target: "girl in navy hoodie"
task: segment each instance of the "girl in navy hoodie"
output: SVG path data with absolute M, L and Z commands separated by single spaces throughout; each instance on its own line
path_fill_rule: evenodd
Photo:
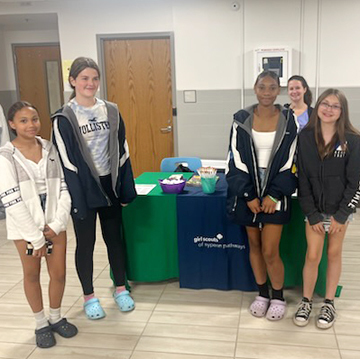
M 297 133 L 298 129 L 291 109 L 286 109 L 279 105 L 275 105 L 276 98 L 280 91 L 279 79 L 275 73 L 266 71 L 259 75 L 253 87 L 259 103 L 237 112 L 234 116 L 229 149 L 227 178 L 228 184 L 228 211 L 232 219 L 238 224 L 245 225 L 249 240 L 251 264 L 259 290 L 259 294 L 250 306 L 250 313 L 257 317 L 266 316 L 270 320 L 277 320 L 282 319 L 285 313 L 286 303 L 283 296 L 284 268 L 279 252 L 279 245 L 283 224 L 289 222 L 290 216 L 291 194 L 296 190 L 297 180 L 294 173 L 293 162 L 297 141 Z M 267 282 L 267 274 L 270 278 L 272 289 L 271 299 Z
M 91 58 L 79 57 L 72 63 L 69 74 L 69 82 L 74 91 L 69 102 L 53 116 L 53 141 L 58 149 L 63 166 L 65 178 L 72 200 L 72 208 L 71 213 L 75 230 L 77 243 L 75 256 L 78 275 L 82 286 L 84 297 L 84 310 L 87 317 L 91 320 L 105 318 L 105 312 L 94 292 L 93 281 L 93 254 L 96 238 L 96 220 L 99 215 L 103 238 L 107 247 L 108 260 L 114 277 L 115 287 L 113 294 L 114 300 L 121 311 L 132 311 L 135 306 L 134 301 L 125 287 L 125 246 L 121 231 L 122 216 L 121 211 L 122 207 L 131 202 L 136 196 L 134 183 L 125 131 L 124 123 L 116 105 L 96 97 L 100 82 L 100 71 L 96 63 Z

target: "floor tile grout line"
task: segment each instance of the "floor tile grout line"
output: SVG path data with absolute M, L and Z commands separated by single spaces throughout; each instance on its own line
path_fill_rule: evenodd
M 37 347 L 35 344 L 34 347 L 32 351 L 30 352 L 28 356 L 26 356 L 26 359 L 29 359 L 35 352 L 37 348 Z
M 157 311 L 159 311 L 157 309 L 160 303 L 164 298 L 165 289 L 170 287 L 168 285 L 163 288 L 160 296 L 157 300 L 155 305 L 151 310 L 151 314 L 146 321 L 146 324 L 140 336 L 138 337 L 146 337 L 144 334 L 146 327 L 148 327 L 148 324 L 153 317 L 153 314 Z M 335 333 L 331 333 L 330 334 L 334 334 L 336 337 L 338 349 L 337 350 L 335 349 L 340 356 L 341 356 L 341 350 L 339 347 L 339 342 L 338 340 L 340 336 L 345 336 L 346 338 L 349 334 L 341 334 L 335 331 Z M 345 301 L 354 300 L 350 298 L 342 298 L 344 297 L 340 298 L 340 299 L 344 300 L 344 304 L 342 306 L 345 310 L 346 308 L 347 302 Z M 245 318 L 245 313 L 243 313 L 240 309 L 239 318 L 239 322 L 241 323 L 242 318 Z M 7 293 L 13 290 L 19 283 L 12 285 L 10 289 L 5 292 Z M 132 349 L 132 354 L 130 354 L 130 349 L 128 354 L 126 355 L 133 355 L 134 352 L 136 352 L 136 343 L 133 350 Z M 244 302 L 246 297 L 242 295 L 242 305 Z M 75 307 L 75 303 L 71 305 L 69 310 Z M 176 301 L 175 299 L 174 303 L 179 302 L 177 303 L 183 304 L 180 300 Z M 190 304 L 195 304 L 196 306 L 196 302 L 190 301 L 189 305 Z M 240 324 L 237 329 L 237 333 L 239 333 L 240 329 Z M 249 328 L 251 329 L 258 330 L 263 328 Z M 353 349 L 342 349 L 345 350 L 350 350 L 359 352 Z M 101 273 L 105 270 L 104 266 L 100 272 Z M 345 324 L 349 321 L 343 322 L 344 321 L 341 322 Z M 281 330 L 283 329 L 279 328 L 275 330 Z M 356 266 L 356 263 L 353 263 L 354 266 Z M 72 347 L 66 346 L 67 348 L 71 348 Z M 97 278 L 101 275 L 100 273 L 97 277 Z M 238 342 L 238 338 L 237 336 L 237 341 L 235 342 Z M 282 345 L 280 344 L 274 344 L 277 345 Z M 323 333 L 325 334 L 329 334 L 329 333 Z M 193 354 L 196 355 L 200 355 L 198 354 Z M 214 303 L 215 305 L 218 303 Z M 342 272 L 345 273 L 347 272 Z M 353 272 L 348 272 L 351 273 Z M 313 333 L 308 333 L 311 334 Z M 358 336 L 353 336 L 356 337 Z
M 337 346 L 332 348 L 330 348 L 327 346 L 319 346 L 302 344 L 298 344 L 280 343 L 265 343 L 267 342 L 260 343 L 252 341 L 241 341 L 240 344 L 247 344 L 273 346 L 278 346 L 295 347 L 302 348 L 323 349 L 334 350 L 338 351 L 339 349 Z
M 23 281 L 23 276 L 20 280 L 9 289 L 4 293 L 1 295 L 0 296 L 1 299 L 4 295 L 8 294 L 11 290 L 12 290 Z
M 121 334 L 107 333 L 103 333 L 91 332 L 81 331 L 81 334 L 88 334 L 92 335 L 95 334 L 99 335 L 100 334 L 111 337 L 136 337 L 153 338 L 162 339 L 187 340 L 199 340 L 209 342 L 215 342 L 230 343 L 234 342 L 230 340 L 226 340 L 207 338 L 193 338 L 177 336 L 164 336 L 148 335 L 150 334 L 144 335 L 143 333 L 147 327 L 145 325 L 144 328 L 140 334 Z M 25 345 L 32 345 L 31 343 L 25 342 L 3 341 L 0 340 L 0 343 L 18 344 Z M 29 331 L 34 329 L 24 328 L 10 328 L 13 330 L 24 330 Z M 59 346 L 66 347 L 70 347 L 67 345 L 63 345 L 59 344 Z M 134 350 L 138 342 L 138 340 L 135 345 Z M 246 342 L 239 342 L 242 343 L 248 343 Z M 94 347 L 97 348 L 103 348 L 101 347 Z M 8 327 L 3 329 L 9 329 Z M 73 347 L 78 347 L 76 346 L 70 346 Z
M 243 301 L 244 297 L 242 293 L 241 295 L 239 309 L 239 315 L 237 328 L 236 337 L 235 341 L 234 354 L 233 358 L 235 359 L 236 357 L 237 347 L 239 335 L 241 319 L 241 312 L 243 304 Z
M 340 347 L 339 342 L 337 336 L 336 330 L 334 329 L 335 340 L 337 345 L 338 350 L 340 358 L 341 359 L 342 359 L 342 356 Z
M 210 327 L 215 327 L 221 329 L 221 328 L 228 329 L 235 329 L 238 327 L 234 326 L 222 326 L 211 324 L 197 324 L 179 323 L 161 322 L 153 322 L 153 324 L 157 324 L 172 325 L 186 326 L 201 327 L 205 328 Z
M 140 340 L 143 336 L 143 334 L 145 331 L 153 314 L 155 310 L 157 305 L 158 305 L 165 290 L 168 284 L 166 284 L 162 290 L 157 301 L 156 302 L 146 323 L 143 329 L 138 338 L 137 342 L 136 342 L 132 351 L 129 358 L 130 359 L 133 355 Z
M 203 354 L 184 353 L 173 352 L 159 351 L 141 350 L 137 350 L 135 354 L 138 353 L 147 353 L 149 352 L 153 353 L 172 354 L 179 354 L 185 356 L 199 357 L 203 357 L 205 355 Z M 205 354 L 207 357 L 212 358 L 210 357 L 219 358 L 219 355 L 213 355 Z M 229 356 L 220 356 L 221 358 L 228 359 L 233 359 L 233 357 Z M 238 358 L 241 359 L 247 359 L 245 358 Z M 132 359 L 132 357 L 128 358 L 131 359 Z

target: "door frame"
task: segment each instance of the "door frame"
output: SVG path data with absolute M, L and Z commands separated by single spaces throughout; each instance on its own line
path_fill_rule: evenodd
M 41 47 L 54 46 L 58 46 L 60 51 L 60 62 L 59 67 L 61 71 L 61 53 L 60 42 L 42 42 L 40 43 L 15 43 L 11 44 L 12 50 L 12 54 L 14 70 L 15 75 L 16 91 L 17 100 L 19 101 L 20 100 L 20 96 L 19 79 L 18 77 L 16 53 L 15 51 L 17 47 Z M 62 87 L 59 91 L 63 93 L 64 91 Z M 50 108 L 50 104 L 48 103 L 49 108 Z
M 102 75 L 100 79 L 100 97 L 106 99 L 107 99 L 107 92 L 105 78 L 104 42 L 107 40 L 130 40 L 141 39 L 145 40 L 156 39 L 169 39 L 170 43 L 171 78 L 172 84 L 172 106 L 175 112 L 173 110 L 173 133 L 174 155 L 178 156 L 178 136 L 177 113 L 176 88 L 175 67 L 175 57 L 174 32 L 150 32 L 148 33 L 131 33 L 109 34 L 97 34 L 96 37 L 98 61 L 98 64 Z

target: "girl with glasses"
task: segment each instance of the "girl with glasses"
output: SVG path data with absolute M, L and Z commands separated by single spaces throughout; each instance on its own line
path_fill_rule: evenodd
M 307 253 L 303 273 L 303 298 L 294 316 L 294 323 L 299 326 L 304 326 L 308 324 L 312 308 L 312 298 L 318 274 L 318 268 L 322 255 L 325 235 L 328 234 L 327 257 L 328 261 L 325 300 L 316 321 L 317 327 L 324 329 L 330 328 L 334 323 L 336 316 L 334 301 L 336 291 L 341 272 L 342 246 L 347 227 L 358 202 L 360 194 L 359 184 L 360 178 L 360 133 L 350 124 L 348 105 L 346 98 L 343 93 L 336 89 L 327 89 L 318 99 L 308 124 L 299 135 L 298 169 L 299 181 L 299 201 L 306 218 Z
M 286 305 L 283 295 L 284 267 L 279 252 L 279 245 L 283 224 L 289 222 L 290 218 L 291 194 L 296 190 L 297 182 L 293 168 L 293 160 L 297 142 L 297 128 L 292 111 L 274 103 L 280 91 L 279 77 L 274 72 L 266 71 L 259 75 L 255 83 L 254 88 L 258 103 L 235 113 L 230 138 L 227 179 L 228 183 L 228 213 L 235 223 L 246 226 L 250 250 L 250 261 L 259 290 L 259 294 L 250 306 L 250 313 L 257 317 L 265 317 L 270 320 L 279 320 L 284 317 Z M 272 289 L 271 298 L 267 281 L 267 274 L 270 279 Z
M 287 86 L 288 94 L 291 101 L 290 104 L 286 104 L 285 107 L 289 107 L 293 110 L 294 114 L 299 126 L 299 130 L 302 130 L 308 122 L 312 112 L 313 108 L 311 107 L 312 101 L 312 94 L 306 81 L 305 78 L 299 75 L 295 75 L 289 78 Z

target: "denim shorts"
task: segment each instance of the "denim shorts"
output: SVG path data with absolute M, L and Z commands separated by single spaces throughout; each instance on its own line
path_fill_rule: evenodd
M 259 175 L 261 183 L 260 182 L 261 189 L 263 189 L 265 178 L 265 176 L 266 168 L 259 168 Z
M 321 217 L 322 215 L 322 221 L 324 225 L 325 231 L 327 232 L 329 228 L 331 221 L 331 219 L 332 215 L 328 214 L 323 214 L 322 212 Z M 345 223 L 354 220 L 354 214 L 350 214 Z M 306 216 L 305 218 L 305 222 L 308 222 L 308 218 Z
M 45 212 L 46 202 L 47 196 L 46 192 L 45 194 L 41 194 L 39 195 L 41 207 L 42 207 L 43 212 Z

